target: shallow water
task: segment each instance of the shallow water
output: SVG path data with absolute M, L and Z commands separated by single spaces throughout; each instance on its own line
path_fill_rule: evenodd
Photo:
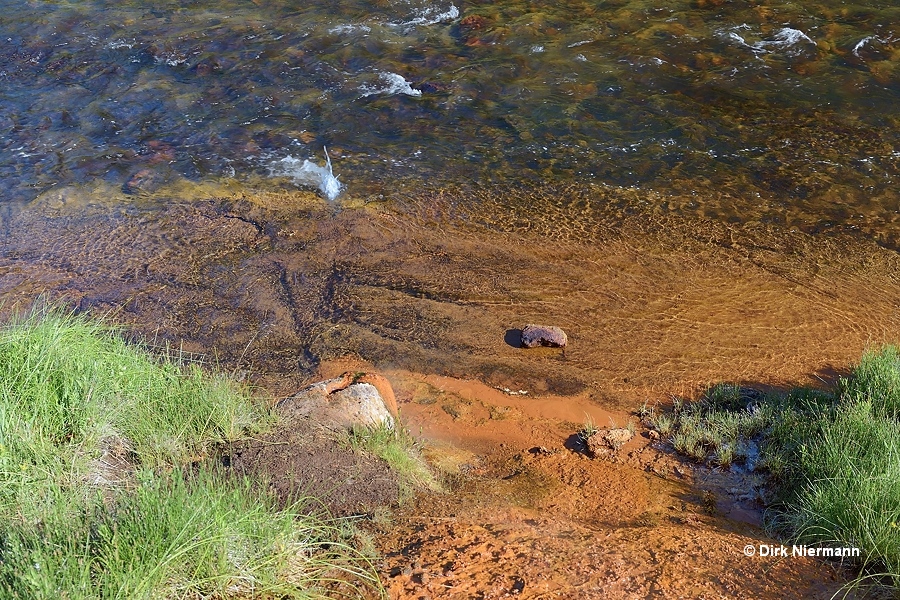
M 894 264 L 865 245 L 800 235 L 790 229 L 858 231 L 892 248 L 900 238 L 895 172 L 900 116 L 895 108 L 898 10 L 890 5 L 697 3 L 503 3 L 347 2 L 299 7 L 287 2 L 202 2 L 144 6 L 139 3 L 41 2 L 2 5 L 0 119 L 8 127 L 0 142 L 0 170 L 7 192 L 0 204 L 0 295 L 10 302 L 28 302 L 44 291 L 89 311 L 115 310 L 146 334 L 223 353 L 234 367 L 258 353 L 271 373 L 311 372 L 320 359 L 353 352 L 371 361 L 402 361 L 413 370 L 493 378 L 496 368 L 472 361 L 472 335 L 495 357 L 499 333 L 531 322 L 557 323 L 592 343 L 584 373 L 550 369 L 539 377 L 560 394 L 602 381 L 623 380 L 610 398 L 638 382 L 652 393 L 694 390 L 716 379 L 795 381 L 825 364 L 836 367 L 855 359 L 864 343 L 896 337 Z M 790 361 L 798 341 L 780 330 L 789 324 L 813 335 L 815 359 Z M 316 186 L 327 148 L 338 181 Z M 618 349 L 645 338 L 643 359 L 623 360 Z M 408 308 L 422 299 L 446 313 Z M 816 301 L 794 304 L 795 286 Z M 868 267 L 870 282 L 843 274 Z M 344 192 L 333 204 L 320 199 L 328 190 Z M 500 369 L 513 385 L 522 368 Z
M 175 180 L 246 179 L 283 174 L 277 167 L 286 156 L 324 164 L 323 147 L 329 147 L 336 174 L 354 195 L 395 194 L 398 189 L 455 185 L 517 186 L 536 182 L 579 182 L 646 189 L 663 210 L 700 214 L 722 220 L 769 221 L 810 230 L 850 229 L 893 243 L 897 232 L 900 143 L 900 10 L 893 2 L 812 2 L 692 0 L 661 3 L 644 0 L 529 2 L 520 1 L 392 0 L 302 4 L 278 0 L 172 2 L 0 2 L 0 176 L 5 184 L 4 202 L 26 201 L 63 185 L 101 180 L 138 197 Z

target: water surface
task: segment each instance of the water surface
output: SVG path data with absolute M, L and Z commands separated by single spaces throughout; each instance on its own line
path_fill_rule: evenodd
M 324 162 L 323 147 L 330 147 L 335 169 L 351 194 L 393 191 L 400 180 L 435 186 L 449 183 L 516 185 L 552 181 L 581 181 L 610 186 L 636 186 L 664 193 L 663 208 L 734 220 L 761 219 L 818 229 L 838 226 L 890 238 L 896 226 L 900 76 L 900 8 L 892 2 L 676 1 L 520 1 L 399 0 L 298 3 L 277 0 L 156 2 L 48 1 L 0 2 L 0 174 L 5 184 L 4 202 L 29 200 L 52 187 L 100 178 L 135 193 L 174 179 L 235 178 L 273 174 L 272 163 L 286 157 Z

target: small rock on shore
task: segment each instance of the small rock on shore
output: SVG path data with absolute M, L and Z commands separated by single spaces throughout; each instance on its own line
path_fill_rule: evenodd
M 386 379 L 379 375 L 367 373 L 345 373 L 341 377 L 316 383 L 293 395 L 280 401 L 277 405 L 278 411 L 285 417 L 297 417 L 310 419 L 330 429 L 349 429 L 355 426 L 370 427 L 384 425 L 393 429 L 397 412 L 396 402 L 392 389 Z
M 590 456 L 596 458 L 608 455 L 612 452 L 616 451 L 624 444 L 630 440 L 634 435 L 629 429 L 623 428 L 613 428 L 611 429 L 601 429 L 589 437 L 586 441 L 587 451 Z

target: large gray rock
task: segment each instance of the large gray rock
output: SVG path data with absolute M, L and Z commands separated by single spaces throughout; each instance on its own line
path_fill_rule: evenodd
M 293 396 L 281 400 L 277 405 L 277 410 L 283 417 L 308 419 L 330 429 L 338 430 L 351 428 L 355 426 L 376 427 L 384 425 L 392 429 L 395 423 L 392 414 L 375 385 L 364 382 L 349 383 L 347 376 L 316 383 L 302 390 Z

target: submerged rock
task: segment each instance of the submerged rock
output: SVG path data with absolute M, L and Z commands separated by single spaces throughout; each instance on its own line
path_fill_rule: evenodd
M 355 426 L 376 427 L 384 425 L 393 429 L 397 412 L 396 402 L 392 389 L 386 379 L 379 375 L 367 373 L 345 373 L 340 377 L 316 383 L 293 395 L 280 401 L 276 408 L 283 417 L 308 419 L 330 429 L 349 429 Z
M 126 194 L 132 195 L 151 194 L 160 188 L 165 181 L 163 176 L 154 170 L 144 168 L 137 171 L 123 184 L 122 191 Z
M 545 326 L 530 324 L 524 327 L 521 337 L 522 345 L 527 348 L 532 348 L 538 346 L 563 347 L 567 346 L 567 335 L 561 328 L 554 326 Z

